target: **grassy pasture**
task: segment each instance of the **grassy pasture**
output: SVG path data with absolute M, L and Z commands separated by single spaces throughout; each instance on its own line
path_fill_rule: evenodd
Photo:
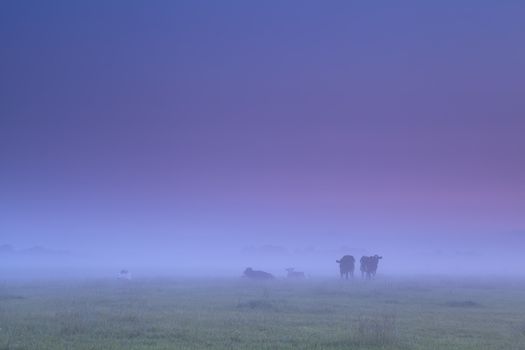
M 140 279 L 129 281 L 100 280 L 70 281 L 4 282 L 0 284 L 0 350 L 122 349 L 472 349 L 509 350 L 525 349 L 525 281 L 436 278 L 395 279 L 379 276 L 374 281 L 315 279 L 294 282 L 283 280 L 256 282 L 239 279 Z

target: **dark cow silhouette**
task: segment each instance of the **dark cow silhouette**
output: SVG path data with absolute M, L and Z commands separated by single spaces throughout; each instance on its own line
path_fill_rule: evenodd
M 251 279 L 264 280 L 273 279 L 274 277 L 272 274 L 262 271 L 253 270 L 251 267 L 245 269 L 244 273 L 244 277 L 250 278 Z
M 344 255 L 340 260 L 336 260 L 336 261 L 339 265 L 341 278 L 345 277 L 347 280 L 349 275 L 352 277 L 354 276 L 354 270 L 355 260 L 353 256 L 349 255 Z
M 379 259 L 382 259 L 382 256 L 378 256 L 377 254 L 373 256 L 362 256 L 360 260 L 360 269 L 362 278 L 367 277 L 365 278 L 370 279 L 376 275 Z
M 301 279 L 305 278 L 305 273 L 303 272 L 295 271 L 295 269 L 293 268 L 288 268 L 286 269 L 287 273 L 287 278 L 294 279 Z

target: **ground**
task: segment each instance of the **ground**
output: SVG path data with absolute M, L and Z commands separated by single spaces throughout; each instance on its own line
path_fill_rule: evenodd
M 33 349 L 37 350 L 86 349 L 354 349 L 491 349 L 525 349 L 525 281 L 453 278 L 391 278 L 379 276 L 373 281 L 360 280 L 314 279 L 299 281 L 278 280 L 257 282 L 240 279 L 160 279 L 60 281 L 4 282 L 0 283 L 0 349 Z

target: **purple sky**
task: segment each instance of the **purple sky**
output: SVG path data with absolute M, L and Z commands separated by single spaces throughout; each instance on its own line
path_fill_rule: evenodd
M 325 242 L 338 246 L 353 243 L 356 236 L 369 247 L 383 237 L 391 242 L 410 236 L 431 244 L 433 239 L 486 237 L 525 230 L 525 4 L 520 1 L 316 1 L 158 1 L 154 2 L 118 1 L 1 1 L 0 10 L 0 242 L 21 246 L 42 245 L 73 250 L 103 243 L 129 242 L 132 247 L 171 247 L 185 241 L 213 246 L 220 242 L 238 246 L 275 243 L 299 247 Z

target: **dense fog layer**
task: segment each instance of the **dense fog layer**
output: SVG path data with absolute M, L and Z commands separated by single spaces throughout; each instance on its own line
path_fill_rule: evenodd
M 445 240 L 427 239 L 412 237 L 384 237 L 372 240 L 360 237 L 346 239 L 341 242 L 310 242 L 306 244 L 274 241 L 270 242 L 259 241 L 234 244 L 225 237 L 221 240 L 187 240 L 178 244 L 168 240 L 164 245 L 155 246 L 146 242 L 114 242 L 106 240 L 100 245 L 55 248 L 46 246 L 20 247 L 9 245 L 0 246 L 0 272 L 3 279 L 117 277 L 122 269 L 128 270 L 134 278 L 162 276 L 227 277 L 240 277 L 247 266 L 272 273 L 277 277 L 286 277 L 286 267 L 305 272 L 307 278 L 328 277 L 339 278 L 339 268 L 335 261 L 345 255 L 353 255 L 358 262 L 361 256 L 378 254 L 383 257 L 379 264 L 377 279 L 383 276 L 416 275 L 495 276 L 524 276 L 525 259 L 521 253 L 524 240 L 523 232 L 501 234 L 497 239 L 491 238 L 472 240 L 449 239 Z M 356 276 L 359 276 L 359 266 L 356 262 Z

